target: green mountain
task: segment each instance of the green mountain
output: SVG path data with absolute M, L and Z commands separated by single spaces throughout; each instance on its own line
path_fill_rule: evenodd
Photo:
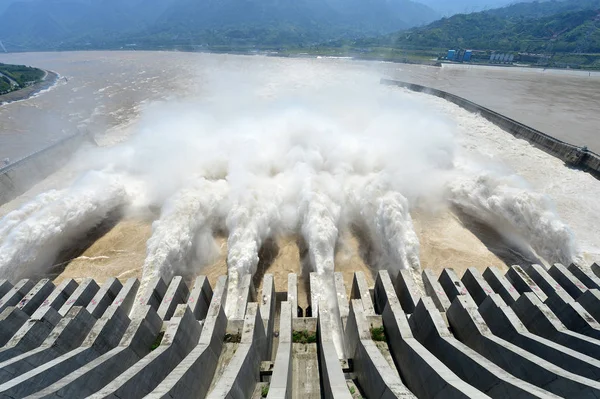
M 499 9 L 469 14 L 461 14 L 439 20 L 423 27 L 415 28 L 381 37 L 356 40 L 351 44 L 355 47 L 387 47 L 409 49 L 436 49 L 465 48 L 481 50 L 525 52 L 534 53 L 542 52 L 551 53 L 557 52 L 566 53 L 600 53 L 600 0 L 573 0 L 561 2 L 557 1 L 518 4 Z
M 387 33 L 428 23 L 436 19 L 438 15 L 425 5 L 409 0 L 124 0 L 22 0 L 10 3 L 0 16 L 0 38 L 10 51 L 31 49 L 112 48 L 134 44 L 144 48 L 177 45 L 275 45 L 319 42 L 342 38 L 349 38 Z

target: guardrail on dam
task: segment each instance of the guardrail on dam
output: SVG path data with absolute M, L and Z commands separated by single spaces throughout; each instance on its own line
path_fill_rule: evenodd
M 6 203 L 24 192 L 35 184 L 48 176 L 62 166 L 66 164 L 73 154 L 84 142 L 89 141 L 91 142 L 89 133 L 84 132 L 72 135 L 61 140 L 53 144 L 26 157 L 12 163 L 4 167 L 0 168 L 0 205 Z
M 250 275 L 242 279 L 242 297 L 228 297 L 227 276 L 219 277 L 213 288 L 203 275 L 190 282 L 175 276 L 170 282 L 157 278 L 140 291 L 138 279 L 109 279 L 101 286 L 89 278 L 78 284 L 69 278 L 56 286 L 49 280 L 11 282 L 0 280 L 0 396 L 8 398 L 142 398 L 348 398 L 548 398 L 557 397 L 596 398 L 600 396 L 600 269 L 596 264 L 590 269 L 555 265 L 550 268 L 534 265 L 527 267 L 512 266 L 505 274 L 492 267 L 482 273 L 470 267 L 460 279 L 452 269 L 444 269 L 439 277 L 430 270 L 422 271 L 423 285 L 419 290 L 411 272 L 405 270 L 393 277 L 386 271 L 377 272 L 375 287 L 368 287 L 363 272 L 354 273 L 349 299 L 341 272 L 334 275 L 339 312 L 330 312 L 331 303 L 318 302 L 317 295 L 309 294 L 313 317 L 302 317 L 302 309 L 298 308 L 297 274 L 288 274 L 288 292 L 275 293 L 273 275 L 264 275 L 261 292 L 257 293 Z M 342 345 L 348 358 L 340 359 L 331 336 L 331 325 L 342 325 Z M 225 304 L 231 299 L 246 310 L 230 320 L 224 315 Z
M 512 119 L 458 96 L 439 90 L 416 84 L 393 80 L 385 79 L 381 79 L 381 83 L 387 85 L 393 85 L 409 89 L 417 92 L 421 92 L 433 95 L 442 98 L 455 104 L 471 112 L 480 114 L 481 116 L 518 138 L 524 139 L 536 147 L 560 159 L 569 165 L 586 171 L 600 179 L 600 156 L 584 147 L 579 147 L 562 141 Z

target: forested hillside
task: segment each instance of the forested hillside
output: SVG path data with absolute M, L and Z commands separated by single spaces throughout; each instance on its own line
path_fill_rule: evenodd
M 439 20 L 423 27 L 412 29 L 381 37 L 355 40 L 352 45 L 377 47 L 386 46 L 411 49 L 452 48 L 468 48 L 482 50 L 526 52 L 600 53 L 600 0 L 574 0 L 565 2 L 552 2 L 520 4 L 500 9 L 468 14 L 461 14 Z

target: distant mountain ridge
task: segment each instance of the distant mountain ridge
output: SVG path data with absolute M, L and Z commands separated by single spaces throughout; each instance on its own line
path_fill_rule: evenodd
M 439 16 L 428 6 L 409 0 L 164 0 L 11 0 L 0 16 L 0 39 L 11 50 L 35 49 L 100 48 L 136 43 L 143 45 L 166 45 L 177 43 L 201 45 L 205 43 L 225 44 L 229 43 L 256 44 L 299 43 L 325 41 L 345 37 L 350 38 L 387 33 L 431 22 Z
M 351 44 L 356 47 L 386 47 L 410 49 L 455 48 L 465 48 L 481 50 L 525 52 L 562 53 L 600 53 L 600 0 L 568 0 L 517 4 L 498 9 L 468 14 L 459 14 L 436 21 L 428 25 L 399 32 L 382 37 L 358 39 Z

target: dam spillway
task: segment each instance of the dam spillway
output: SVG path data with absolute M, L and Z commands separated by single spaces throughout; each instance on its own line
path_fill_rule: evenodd
M 297 274 L 289 274 L 287 292 L 276 292 L 272 275 L 266 274 L 258 292 L 250 275 L 243 276 L 245 291 L 238 308 L 245 309 L 229 319 L 224 312 L 228 299 L 228 278 L 222 275 L 213 287 L 204 275 L 188 281 L 176 276 L 169 282 L 157 277 L 141 291 L 138 279 L 109 279 L 101 285 L 89 278 L 78 284 L 70 278 L 55 286 L 50 280 L 0 281 L 0 396 L 9 398 L 91 397 L 156 398 L 389 398 L 491 397 L 496 398 L 535 397 L 597 397 L 600 393 L 600 267 L 595 264 L 589 269 L 557 264 L 548 268 L 539 265 L 513 266 L 504 274 L 492 266 L 482 273 L 471 267 L 460 277 L 449 267 L 437 275 L 427 268 L 422 273 L 422 284 L 407 269 L 394 276 L 380 270 L 370 288 L 363 272 L 354 273 L 353 281 L 344 281 L 340 272 L 335 275 L 339 315 L 334 315 L 311 293 L 310 310 L 298 306 Z M 333 322 L 342 324 L 345 356 L 339 357 L 330 333 Z

